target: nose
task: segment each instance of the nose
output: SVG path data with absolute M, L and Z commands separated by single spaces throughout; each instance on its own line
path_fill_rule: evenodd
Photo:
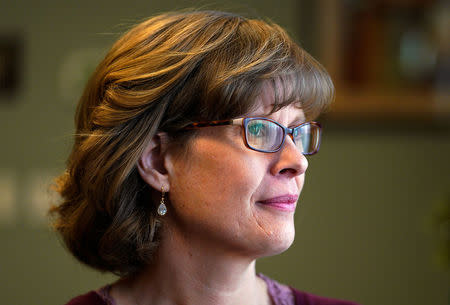
M 287 136 L 284 143 L 283 147 L 276 154 L 277 158 L 274 164 L 271 169 L 272 175 L 282 175 L 286 177 L 291 178 L 304 174 L 306 171 L 308 166 L 308 162 L 306 158 L 300 151 L 296 146 L 291 137 Z

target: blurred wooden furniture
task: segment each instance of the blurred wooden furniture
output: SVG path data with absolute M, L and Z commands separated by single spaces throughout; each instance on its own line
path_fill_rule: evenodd
M 331 74 L 336 86 L 336 100 L 326 117 L 333 121 L 354 120 L 390 121 L 401 120 L 410 120 L 450 125 L 450 44 L 448 32 L 450 17 L 450 5 L 437 0 L 370 0 L 364 1 L 318 0 L 315 23 L 318 29 L 315 39 L 319 59 Z

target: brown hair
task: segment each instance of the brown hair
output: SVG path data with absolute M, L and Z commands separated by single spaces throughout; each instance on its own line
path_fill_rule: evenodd
M 99 270 L 124 275 L 136 272 L 149 262 L 157 246 L 157 226 L 156 203 L 152 202 L 151 189 L 139 176 L 136 164 L 144 149 L 156 132 L 166 131 L 175 145 L 186 143 L 189 137 L 179 131 L 191 122 L 235 118 L 250 112 L 263 84 L 271 83 L 275 91 L 275 105 L 273 111 L 294 102 L 298 103 L 309 119 L 322 111 L 333 98 L 334 88 L 329 76 L 319 63 L 291 40 L 282 28 L 272 23 L 215 11 L 192 11 L 171 13 L 155 16 L 134 27 L 117 41 L 97 68 L 87 85 L 77 107 L 75 142 L 64 173 L 56 181 L 57 190 L 62 197 L 62 203 L 49 211 L 54 217 L 54 227 L 60 232 L 67 247 L 77 259 Z

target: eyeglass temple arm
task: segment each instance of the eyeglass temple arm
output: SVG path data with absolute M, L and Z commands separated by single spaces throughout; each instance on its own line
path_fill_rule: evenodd
M 198 122 L 187 125 L 184 129 L 196 129 L 206 127 L 216 126 L 231 125 L 242 125 L 243 119 L 244 118 L 237 118 L 239 119 L 224 120 L 220 120 L 205 122 Z

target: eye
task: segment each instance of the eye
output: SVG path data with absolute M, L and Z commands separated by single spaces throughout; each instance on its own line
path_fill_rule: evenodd
M 301 138 L 304 137 L 305 134 L 309 132 L 309 124 L 303 124 L 299 126 L 295 128 L 294 127 L 293 133 L 293 137 L 297 139 L 297 138 Z
M 266 126 L 263 122 L 259 121 L 254 121 L 249 124 L 248 126 L 248 130 L 249 134 L 253 136 L 260 137 L 264 136 L 266 132 Z

